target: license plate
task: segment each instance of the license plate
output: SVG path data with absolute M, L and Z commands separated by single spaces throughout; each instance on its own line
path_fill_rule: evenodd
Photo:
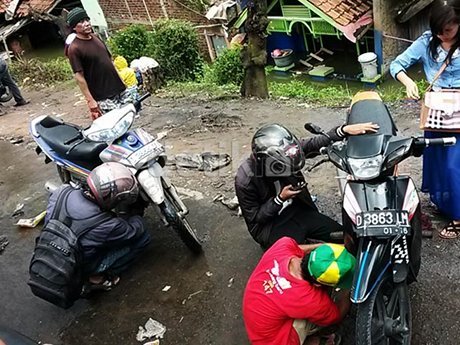
M 373 211 L 363 212 L 356 215 L 356 229 L 355 231 L 358 237 L 369 236 L 377 236 L 386 237 L 398 235 L 410 235 L 410 229 L 409 215 L 407 211 L 385 210 L 383 211 Z
M 150 160 L 155 158 L 164 152 L 164 146 L 157 141 L 152 141 L 138 150 L 134 152 L 128 157 L 128 161 L 129 161 L 131 165 L 135 166 L 140 162 L 144 160 Z

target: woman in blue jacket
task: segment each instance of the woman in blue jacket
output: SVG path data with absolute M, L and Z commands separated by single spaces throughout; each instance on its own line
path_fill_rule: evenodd
M 460 32 L 459 28 L 460 20 L 460 0 L 436 0 L 432 6 L 430 18 L 430 31 L 426 32 L 390 64 L 390 72 L 394 78 L 401 82 L 406 88 L 407 97 L 414 99 L 419 99 L 419 91 L 416 84 L 406 73 L 406 69 L 417 62 L 421 62 L 428 82 L 432 82 L 444 62 L 448 62 L 447 68 L 434 83 L 433 90 L 449 89 L 453 88 L 460 89 Z M 460 233 L 460 145 L 449 147 L 430 147 L 425 150 L 423 164 L 423 179 L 422 190 L 429 193 L 432 201 L 442 213 L 449 217 L 450 221 L 439 233 L 440 237 L 447 239 L 454 239 L 459 237 Z M 424 137 L 435 138 L 455 135 L 460 141 L 460 134 L 426 131 Z

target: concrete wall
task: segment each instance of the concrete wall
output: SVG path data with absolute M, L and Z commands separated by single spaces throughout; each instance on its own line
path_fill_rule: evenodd
M 390 36 L 406 38 L 408 37 L 408 31 L 407 27 L 396 23 L 395 19 L 395 14 L 394 12 L 400 0 L 373 0 L 373 12 L 375 36 L 375 52 L 379 57 L 379 61 L 382 65 L 382 72 L 385 73 L 389 71 L 389 65 L 395 57 L 405 49 L 408 45 L 397 40 L 384 37 L 384 34 Z

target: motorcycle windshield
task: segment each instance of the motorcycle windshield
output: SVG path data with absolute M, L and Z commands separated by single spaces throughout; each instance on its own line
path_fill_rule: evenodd
M 372 135 L 368 135 L 352 136 L 348 138 L 347 145 L 347 158 L 367 158 L 376 156 L 382 153 L 385 142 L 385 136 L 382 134 Z

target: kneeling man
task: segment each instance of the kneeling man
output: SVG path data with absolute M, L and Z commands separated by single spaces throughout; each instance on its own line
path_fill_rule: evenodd
M 350 307 L 350 298 L 349 289 L 351 285 L 355 263 L 355 258 L 341 245 L 328 243 L 324 244 L 299 245 L 291 238 L 283 237 L 274 244 L 263 256 L 250 277 L 245 290 L 243 302 L 243 316 L 250 343 L 262 345 L 340 344 L 340 337 L 336 335 L 321 339 L 312 335 L 322 327 L 330 326 L 339 323 L 347 313 Z M 331 296 L 331 287 L 341 287 L 334 300 Z

